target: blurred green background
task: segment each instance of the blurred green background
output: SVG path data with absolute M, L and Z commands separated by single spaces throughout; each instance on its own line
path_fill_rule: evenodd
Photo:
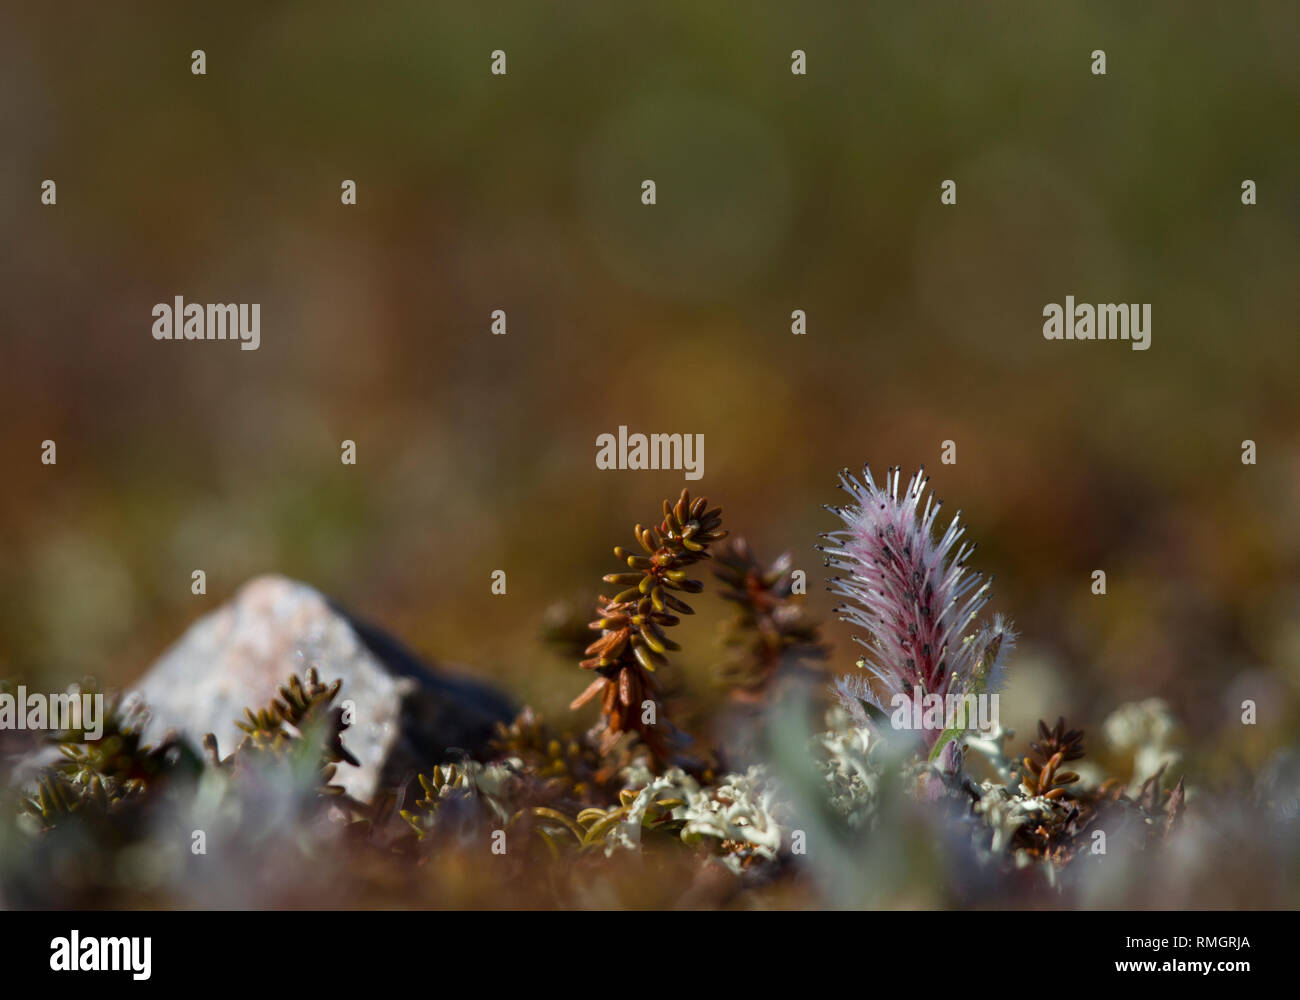
M 832 528 L 838 468 L 922 464 L 980 544 L 973 566 L 996 576 L 995 603 L 1022 632 L 1002 713 L 1020 728 L 1040 714 L 1093 726 L 1123 699 L 1167 697 L 1209 764 L 1256 763 L 1300 723 L 1300 462 L 1296 272 L 1300 259 L 1300 7 L 1293 3 L 1216 4 L 316 3 L 37 6 L 0 12 L 0 469 L 0 672 L 55 684 L 90 673 L 126 684 L 187 626 L 252 575 L 273 569 L 307 581 L 436 658 L 466 663 L 556 717 L 589 678 L 537 643 L 544 611 L 559 599 L 587 608 L 616 564 L 609 550 L 685 484 L 709 496 L 768 559 L 790 548 L 810 577 L 812 608 L 829 615 L 816 534 Z M 1153 348 L 1043 341 L 1041 308 L 1071 293 L 1080 301 L 1152 303 Z M 194 302 L 261 302 L 262 348 L 153 341 L 150 308 L 179 294 Z M 594 439 L 618 428 L 705 435 L 705 474 L 597 471 Z M 689 690 L 709 691 L 721 602 L 703 598 L 679 659 Z M 827 623 L 838 670 L 856 658 L 845 625 Z M 1241 699 L 1260 701 L 1260 725 L 1239 725 Z M 339 205 L 342 179 L 358 181 L 359 205 Z M 58 206 L 39 204 L 42 179 L 57 180 Z M 508 76 L 489 74 L 491 50 L 507 51 Z M 809 335 L 790 334 L 791 310 L 807 310 Z M 957 180 L 958 205 L 940 206 L 939 184 Z M 357 466 L 339 464 L 342 439 L 358 442 Z M 509 313 L 508 336 L 488 334 L 496 308 Z M 490 594 L 492 570 L 508 571 L 508 596 Z M 45 438 L 58 441 L 58 466 L 39 464 Z M 190 595 L 195 568 L 208 572 L 208 597 Z M 193 48 L 207 51 L 207 76 L 190 75 Z M 642 179 L 657 181 L 658 205 L 640 204 Z M 1244 178 L 1258 183 L 1259 205 L 1240 204 Z M 1091 595 L 1092 570 L 1108 572 L 1109 594 Z M 807 51 L 808 76 L 790 74 L 794 48 Z M 943 440 L 957 442 L 957 465 L 938 464 Z M 1107 76 L 1089 72 L 1094 48 L 1107 51 Z M 1245 438 L 1258 442 L 1258 466 L 1240 463 Z

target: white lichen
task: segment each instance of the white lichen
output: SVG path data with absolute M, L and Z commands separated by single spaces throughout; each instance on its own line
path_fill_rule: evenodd
M 1133 769 L 1129 787 L 1131 794 L 1136 794 L 1144 782 L 1164 768 L 1167 776 L 1177 770 L 1183 756 L 1179 741 L 1179 725 L 1170 707 L 1163 699 L 1152 698 L 1123 704 L 1108 716 L 1103 725 L 1103 733 L 1111 749 L 1117 753 L 1132 754 Z
M 783 819 L 787 811 L 774 783 L 764 767 L 754 766 L 743 775 L 730 774 L 723 777 L 717 785 L 691 793 L 683 814 L 687 821 L 680 834 L 685 843 L 696 843 L 705 838 L 715 839 L 726 850 L 719 860 L 738 873 L 749 859 L 774 860 L 783 846 Z
M 874 738 L 867 728 L 854 725 L 845 712 L 835 709 L 827 714 L 828 730 L 812 738 L 812 744 L 817 756 L 817 764 L 826 784 L 826 799 L 831 808 L 844 817 L 850 827 L 857 829 L 867 826 L 875 810 L 882 768 L 870 758 Z

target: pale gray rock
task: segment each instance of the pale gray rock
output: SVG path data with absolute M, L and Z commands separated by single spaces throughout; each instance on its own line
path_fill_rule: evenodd
M 146 737 L 154 743 L 172 729 L 197 745 L 208 731 L 216 735 L 222 756 L 234 750 L 244 734 L 235 726 L 245 707 L 257 708 L 270 702 L 290 675 L 316 667 L 323 682 L 344 681 L 335 704 L 354 703 L 353 723 L 343 734 L 344 745 L 360 762 L 358 767 L 340 763 L 335 781 L 357 800 L 371 801 L 379 789 L 398 787 L 418 769 L 425 770 L 462 750 L 473 756 L 483 753 L 496 721 L 512 719 L 515 707 L 497 691 L 451 668 L 430 668 L 385 632 L 357 621 L 310 586 L 273 574 L 247 582 L 230 601 L 195 622 L 181 638 L 157 660 L 131 691 L 131 698 L 142 699 L 151 714 Z

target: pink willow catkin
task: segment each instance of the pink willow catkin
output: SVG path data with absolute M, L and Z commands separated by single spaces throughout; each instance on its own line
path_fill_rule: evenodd
M 853 637 L 869 651 L 857 664 L 870 674 L 842 677 L 835 683 L 839 699 L 861 725 L 869 721 L 863 703 L 889 714 L 900 695 L 909 706 L 916 688 L 924 695 L 959 695 L 993 688 L 1000 680 L 1003 663 L 1014 642 L 1014 635 L 1000 616 L 973 629 L 975 621 L 987 601 L 990 584 L 964 566 L 976 546 L 960 542 L 965 527 L 958 527 L 959 511 L 937 543 L 931 531 L 942 502 L 927 496 L 923 509 L 920 502 L 928 480 L 922 469 L 913 477 L 900 499 L 900 468 L 890 468 L 882 486 L 876 484 L 866 466 L 861 481 L 844 469 L 839 483 L 857 503 L 829 509 L 844 521 L 848 529 L 822 535 L 832 544 L 818 547 L 825 553 L 827 565 L 848 573 L 830 580 L 831 591 L 849 600 L 834 610 L 846 621 L 865 629 L 866 637 Z M 926 730 L 926 744 L 932 747 L 942 732 Z M 871 677 L 884 687 L 883 699 L 873 687 Z

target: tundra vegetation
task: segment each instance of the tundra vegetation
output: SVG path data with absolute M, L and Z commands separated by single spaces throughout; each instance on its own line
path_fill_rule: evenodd
M 985 616 L 991 583 L 967 567 L 973 551 L 956 516 L 942 531 L 922 473 L 905 483 L 895 468 L 878 485 L 869 471 L 840 477 L 848 501 L 829 509 L 842 524 L 821 545 L 844 620 L 864 650 L 858 665 L 831 663 L 820 623 L 810 620 L 789 554 L 767 563 L 724 525 L 722 510 L 685 490 L 620 546 L 589 624 L 551 620 L 546 642 L 569 652 L 584 677 L 566 719 L 545 719 L 528 707 L 498 730 L 488 753 L 432 761 L 407 783 L 358 802 L 334 781 L 353 764 L 342 683 L 311 670 L 288 677 L 272 703 L 246 709 L 237 746 L 172 737 L 150 746 L 140 738 L 145 707 L 112 700 L 98 740 L 76 730 L 58 733 L 62 759 L 26 785 L 10 781 L 0 820 L 0 891 L 7 906 L 99 906 L 766 907 L 1270 905 L 1295 890 L 1297 770 L 1293 754 L 1225 788 L 1185 780 L 1183 738 L 1166 705 L 1155 699 L 1115 707 L 1096 741 L 1061 718 L 1019 735 L 999 725 L 896 726 L 891 709 L 919 696 L 958 699 L 996 694 L 1014 663 L 1015 632 L 1001 615 Z M 717 718 L 701 718 L 673 678 L 674 632 L 709 578 L 730 607 L 715 677 L 727 694 Z

